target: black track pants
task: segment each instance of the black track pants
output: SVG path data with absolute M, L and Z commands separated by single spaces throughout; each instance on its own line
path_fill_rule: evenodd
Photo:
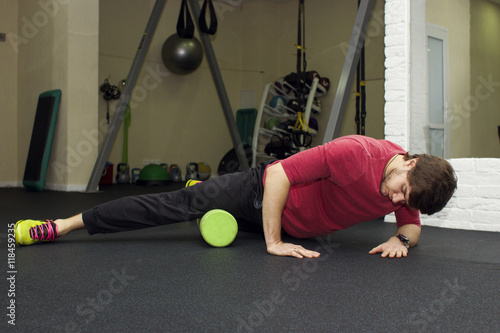
M 120 198 L 97 206 L 83 213 L 83 221 L 89 234 L 119 232 L 194 220 L 201 217 L 207 212 L 213 209 L 222 209 L 232 214 L 237 220 L 241 230 L 256 229 L 262 230 L 262 220 L 263 174 L 268 163 L 260 163 L 257 167 L 244 172 L 233 173 L 218 177 L 175 191 L 156 194 L 150 194 Z

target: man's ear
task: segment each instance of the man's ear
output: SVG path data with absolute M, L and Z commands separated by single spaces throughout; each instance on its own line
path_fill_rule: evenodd
M 411 169 L 415 167 L 419 159 L 420 158 L 415 158 L 413 159 L 412 159 L 405 161 L 405 166 L 409 167 Z

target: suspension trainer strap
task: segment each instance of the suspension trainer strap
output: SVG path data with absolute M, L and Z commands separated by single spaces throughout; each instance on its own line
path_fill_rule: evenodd
M 302 12 L 302 22 L 303 28 L 302 26 L 303 40 L 303 50 L 302 54 L 303 58 L 303 69 L 304 83 L 305 81 L 305 74 L 307 70 L 306 50 L 306 33 L 305 14 L 305 9 L 304 0 L 301 0 Z
M 297 85 L 296 89 L 300 110 L 297 114 L 297 119 L 291 136 L 296 147 L 310 147 L 312 140 L 312 136 L 310 132 L 310 129 L 305 118 L 305 103 L 304 99 L 305 87 L 305 75 L 307 63 L 305 59 L 305 11 L 304 0 L 299 0 L 298 21 L 298 31 L 297 54 Z
M 193 38 L 195 29 L 194 25 L 189 8 L 187 4 L 187 0 L 182 0 L 180 13 L 179 14 L 177 25 L 177 34 L 182 38 L 186 38 L 190 39 Z
M 360 89 L 360 81 L 361 83 L 360 75 L 360 71 L 361 63 L 359 60 L 358 62 L 356 74 L 356 108 L 355 119 L 357 134 L 359 135 L 361 134 L 360 111 L 360 100 L 361 96 Z
M 304 60 L 303 59 L 303 55 L 305 52 L 305 32 L 302 27 L 304 8 L 304 0 L 299 0 L 298 21 L 298 30 L 297 53 L 297 78 L 296 89 L 298 96 L 298 101 L 301 107 L 304 108 L 304 89 L 303 85 L 305 84 L 305 76 L 303 79 L 303 73 L 305 73 L 305 68 L 303 69 Z M 304 33 L 304 39 L 302 35 L 302 34 Z M 304 40 L 304 45 L 302 42 Z
M 212 0 L 205 0 L 202 6 L 201 12 L 199 18 L 199 26 L 201 31 L 208 34 L 213 35 L 216 33 L 218 24 L 216 13 L 214 7 Z M 206 18 L 207 2 L 210 14 L 210 26 L 207 26 Z
M 361 80 L 360 84 L 361 94 L 361 127 L 360 125 L 361 131 L 360 135 L 365 135 L 365 122 L 367 113 L 366 108 L 366 90 L 365 69 L 365 52 L 364 41 L 362 46 L 360 58 L 361 70 Z
M 302 88 L 301 79 L 302 55 L 301 34 L 301 4 L 299 0 L 298 21 L 297 47 L 297 54 L 296 69 L 297 73 L 296 82 L 296 90 L 299 104 L 302 108 Z
M 358 135 L 365 135 L 365 129 L 366 107 L 366 99 L 365 88 L 366 84 L 365 79 L 365 61 L 364 57 L 365 53 L 365 45 L 363 40 L 361 49 L 360 56 L 357 67 L 356 76 L 356 110 L 355 121 Z M 360 0 L 358 0 L 358 11 L 360 4 Z
M 358 87 L 356 96 L 357 104 L 357 110 L 356 119 L 358 131 L 358 134 L 365 135 L 365 130 L 366 108 L 366 94 L 365 90 L 366 86 L 365 75 L 365 43 L 363 39 L 360 55 L 360 58 L 358 64 L 357 78 L 358 82 L 357 83 Z M 360 1 L 358 1 L 358 8 L 359 10 Z M 359 97 L 359 103 L 357 102 Z

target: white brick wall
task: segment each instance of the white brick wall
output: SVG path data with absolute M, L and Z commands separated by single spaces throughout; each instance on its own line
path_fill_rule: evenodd
M 490 231 L 500 231 L 500 159 L 475 158 L 477 159 L 449 159 L 456 172 L 458 177 L 458 188 L 455 194 L 446 207 L 440 212 L 432 216 L 422 215 L 422 224 L 434 226 L 462 229 L 466 229 Z
M 386 139 L 395 142 L 408 150 L 409 144 L 408 122 L 409 116 L 409 82 L 410 78 L 409 73 L 409 20 L 408 16 L 409 10 L 409 0 L 386 0 L 385 7 L 385 19 L 386 27 L 385 46 L 386 44 L 385 53 L 386 57 L 385 64 L 386 70 L 385 93 L 385 129 Z
M 421 215 L 422 224 L 447 228 L 490 231 L 500 232 L 500 159 L 475 158 L 477 159 L 453 159 L 449 160 L 458 175 L 458 189 L 448 204 L 442 211 L 431 216 Z M 418 12 L 410 14 L 409 0 L 386 0 L 385 12 L 386 30 L 385 42 L 386 46 L 385 103 L 385 137 L 407 149 L 409 145 L 410 127 L 409 115 L 410 107 L 416 104 L 411 102 L 412 96 L 420 96 L 413 91 L 411 95 L 410 86 L 410 17 L 419 20 L 426 19 L 421 5 L 417 7 Z M 395 222 L 394 213 L 386 217 L 386 222 Z M 425 26 L 422 24 L 412 24 L 412 27 Z
M 421 215 L 421 219 L 422 225 L 434 226 L 448 228 L 472 230 L 493 231 L 500 232 L 500 159 L 476 158 L 472 159 L 451 159 L 449 160 L 458 176 L 458 188 L 454 195 L 446 207 L 442 211 L 431 216 Z M 386 217 L 386 222 L 395 222 L 395 216 L 392 214 Z

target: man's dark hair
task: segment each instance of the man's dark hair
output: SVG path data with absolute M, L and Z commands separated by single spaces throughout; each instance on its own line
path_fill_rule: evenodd
M 408 172 L 408 179 L 411 189 L 408 205 L 424 214 L 431 215 L 442 210 L 450 199 L 457 187 L 457 177 L 452 167 L 449 162 L 442 158 L 437 156 L 426 154 L 419 154 L 411 155 L 407 152 L 404 157 L 405 161 L 418 158 L 415 167 Z

